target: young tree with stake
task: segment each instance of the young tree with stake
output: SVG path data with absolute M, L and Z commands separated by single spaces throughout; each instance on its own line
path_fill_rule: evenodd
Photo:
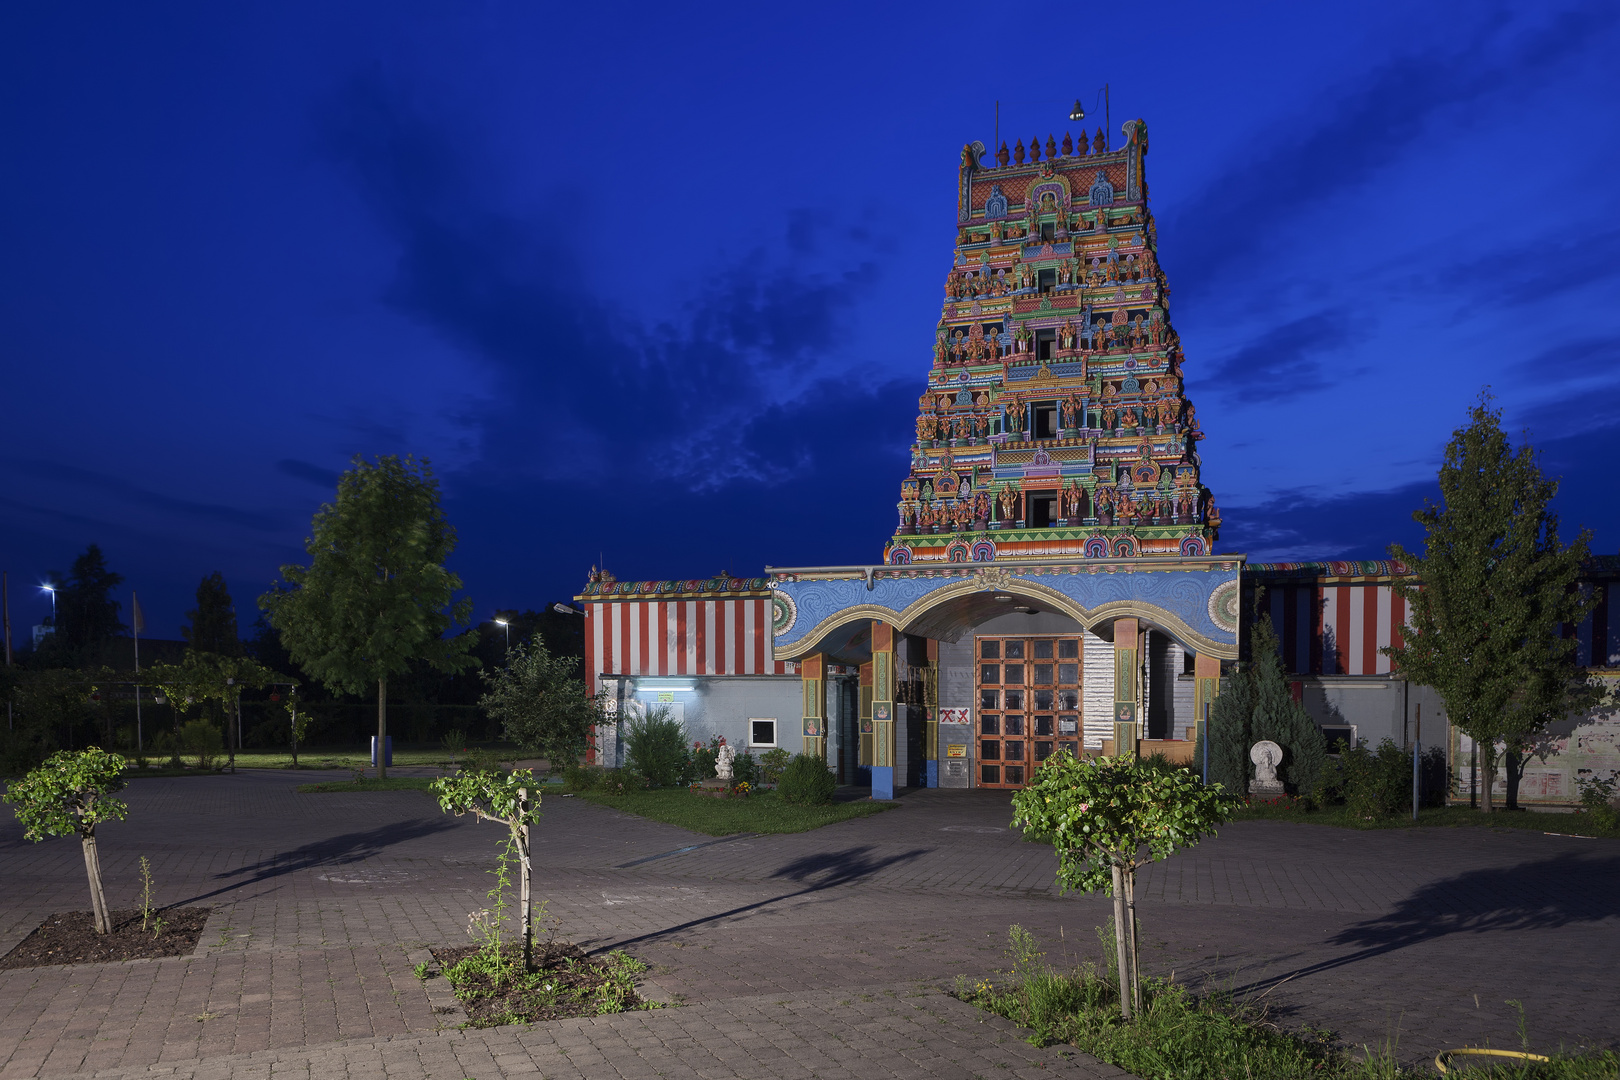
M 127 803 L 112 797 L 126 786 L 122 775 L 127 763 L 123 756 L 93 747 L 77 752 L 59 751 L 19 781 L 13 781 L 1 798 L 12 805 L 27 839 L 37 842 L 50 837 L 77 835 L 81 842 L 91 894 L 95 931 L 101 935 L 112 931 L 102 880 L 95 834 L 96 826 L 104 821 L 118 821 L 128 817 Z
M 1122 1015 L 1127 1021 L 1143 1007 L 1138 972 L 1137 921 L 1134 900 L 1134 880 L 1137 867 L 1166 858 L 1180 847 L 1192 846 L 1231 816 L 1234 804 L 1190 772 L 1121 756 L 1078 761 L 1066 751 L 1058 751 L 1036 770 L 1032 784 L 1013 795 L 1014 825 L 1053 842 L 1059 857 L 1058 881 L 1063 891 L 1112 892 Z
M 283 581 L 258 599 L 295 663 L 333 691 L 358 694 L 375 685 L 378 711 L 378 778 L 386 778 L 387 679 L 406 672 L 417 659 L 440 671 L 455 672 L 473 666 L 471 635 L 445 636 L 448 631 L 471 620 L 471 600 L 453 601 L 463 582 L 443 566 L 457 540 L 440 507 L 438 485 L 427 462 L 389 455 L 370 463 L 358 457 L 340 479 L 335 503 L 323 505 L 312 522 L 313 536 L 305 543 L 311 564 L 282 566 Z
M 520 770 L 509 773 L 499 770 L 462 772 L 433 782 L 431 789 L 445 812 L 459 815 L 471 813 L 476 819 L 497 822 L 507 826 L 511 840 L 518 853 L 520 869 L 520 889 L 519 893 L 523 967 L 525 973 L 533 972 L 533 924 L 531 843 L 530 830 L 540 816 L 540 792 L 532 770 Z

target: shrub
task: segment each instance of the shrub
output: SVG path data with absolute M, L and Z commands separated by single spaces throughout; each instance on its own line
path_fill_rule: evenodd
M 1375 818 L 1389 816 L 1409 809 L 1411 804 L 1412 755 L 1394 744 L 1392 740 L 1384 738 L 1375 752 L 1368 750 L 1363 739 L 1356 747 L 1343 750 L 1341 756 L 1344 800 L 1351 815 L 1362 818 Z
M 1576 780 L 1583 810 L 1599 828 L 1609 831 L 1620 829 L 1620 813 L 1614 806 L 1617 782 L 1616 777 L 1612 776 L 1606 780 L 1594 778 Z
M 752 787 L 758 783 L 759 771 L 759 763 L 750 752 L 745 751 L 738 754 L 733 761 L 733 779 L 736 784 L 746 784 Z
M 783 771 L 778 782 L 778 794 L 785 802 L 804 805 L 823 805 L 831 802 L 836 786 L 836 779 L 821 759 L 805 754 L 795 755 Z
M 194 757 L 198 769 L 214 769 L 223 751 L 223 740 L 219 729 L 204 719 L 187 721 L 180 729 L 177 742 L 177 753 L 183 753 Z
M 691 765 L 691 756 L 688 751 L 684 726 L 666 709 L 655 708 L 640 716 L 631 718 L 626 730 L 627 765 L 651 787 L 683 785 Z
M 1284 751 L 1279 773 L 1295 794 L 1308 795 L 1318 789 L 1326 759 L 1325 739 L 1303 706 L 1293 700 L 1283 667 L 1277 638 L 1268 616 L 1259 618 L 1251 631 L 1250 661 L 1231 677 L 1228 687 L 1214 700 L 1210 725 L 1210 779 L 1235 796 L 1245 795 L 1254 772 L 1249 754 L 1254 743 L 1264 740 L 1275 741 Z M 1202 763 L 1202 742 L 1196 745 L 1194 760 Z
M 494 773 L 500 770 L 500 762 L 496 754 L 492 751 L 480 748 L 474 748 L 466 751 L 459 764 L 459 772 L 463 774 L 486 773 Z
M 760 760 L 760 782 L 777 784 L 783 771 L 791 760 L 791 756 L 787 750 L 779 747 L 770 750 L 763 754 Z

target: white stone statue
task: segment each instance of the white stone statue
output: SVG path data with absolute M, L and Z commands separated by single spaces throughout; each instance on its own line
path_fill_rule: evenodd
M 1250 757 L 1255 766 L 1255 779 L 1250 782 L 1250 793 L 1277 793 L 1285 790 L 1277 775 L 1277 767 L 1281 762 L 1283 755 L 1282 748 L 1274 742 L 1267 740 L 1262 740 L 1251 746 Z
M 716 758 L 716 777 L 723 780 L 731 780 L 733 776 L 733 761 L 735 757 L 735 750 L 730 745 L 721 745 L 718 750 Z

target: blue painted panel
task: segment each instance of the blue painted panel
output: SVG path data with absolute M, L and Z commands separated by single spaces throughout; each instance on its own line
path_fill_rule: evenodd
M 893 778 L 894 770 L 892 766 L 872 766 L 871 770 L 872 780 L 872 799 L 890 800 L 894 799 L 894 785 Z

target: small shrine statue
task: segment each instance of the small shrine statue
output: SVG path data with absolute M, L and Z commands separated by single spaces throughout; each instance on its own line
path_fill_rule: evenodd
M 722 741 L 716 756 L 716 774 L 717 778 L 730 781 L 733 777 L 733 763 L 735 756 L 735 750 Z
M 1281 794 L 1284 790 L 1284 786 L 1277 776 L 1277 768 L 1282 762 L 1283 752 L 1279 745 L 1269 740 L 1262 740 L 1251 746 L 1250 757 L 1255 766 L 1255 778 L 1249 783 L 1250 793 Z

